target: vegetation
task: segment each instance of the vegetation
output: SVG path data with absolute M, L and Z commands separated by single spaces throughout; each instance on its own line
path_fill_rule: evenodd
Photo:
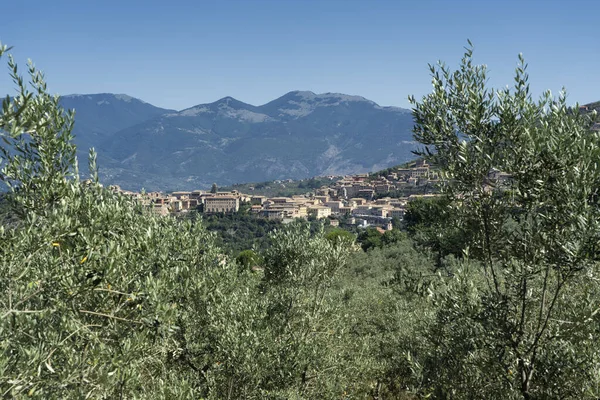
M 237 190 L 243 193 L 250 193 L 254 195 L 261 195 L 271 197 L 290 197 L 294 195 L 303 195 L 310 192 L 314 192 L 315 190 L 324 186 L 329 186 L 338 179 L 330 179 L 326 177 L 314 177 L 309 179 L 297 180 L 283 180 L 254 183 L 237 184 L 220 189 L 223 190 Z
M 250 213 L 250 206 L 247 204 L 242 204 L 238 212 L 230 214 L 220 214 L 204 215 L 195 211 L 185 214 L 184 219 L 188 219 L 196 223 L 200 223 L 205 227 L 207 231 L 216 233 L 215 243 L 225 252 L 236 257 L 242 252 L 246 250 L 253 249 L 257 251 L 266 249 L 269 245 L 269 234 L 278 229 L 284 229 L 284 224 L 279 220 L 269 220 Z M 333 229 L 327 222 L 314 219 L 308 221 L 300 220 L 296 221 L 297 224 L 305 225 L 310 232 L 314 233 L 323 228 L 326 233 Z
M 431 343 L 437 350 L 417 360 L 421 366 L 431 365 L 437 380 L 433 392 L 438 398 L 459 394 L 466 397 L 579 398 L 598 398 L 598 287 L 596 282 L 599 277 L 597 247 L 600 232 L 598 199 L 600 136 L 590 130 L 595 115 L 574 114 L 567 106 L 564 91 L 556 99 L 547 91 L 538 102 L 531 99 L 525 62 L 520 56 L 513 89 L 492 90 L 487 87 L 486 67 L 473 65 L 470 47 L 464 55 L 459 69 L 453 73 L 443 64 L 431 68 L 434 90 L 420 102 L 414 101 L 415 137 L 425 146 L 421 154 L 440 168 L 452 218 L 448 223 L 452 230 L 467 230 L 470 236 L 463 250 L 465 260 L 458 264 L 454 277 L 435 290 L 436 320 L 431 327 Z M 505 171 L 512 178 L 504 184 L 490 176 L 492 170 Z
M 8 63 L 18 94 L 3 101 L 0 125 L 3 141 L 0 177 L 10 190 L 0 204 L 0 393 L 7 398 L 311 399 L 522 398 L 598 398 L 600 383 L 598 238 L 600 233 L 598 200 L 600 137 L 589 130 L 594 114 L 578 115 L 567 107 L 564 95 L 531 100 L 523 61 L 517 69 L 515 89 L 488 90 L 484 67 L 473 65 L 469 48 L 458 71 L 450 72 L 443 64 L 432 68 L 434 92 L 414 104 L 415 136 L 424 146 L 422 156 L 439 167 L 443 183 L 443 198 L 411 202 L 405 220 L 406 232 L 365 229 L 357 235 L 319 223 L 299 222 L 287 225 L 254 219 L 243 211 L 233 216 L 177 219 L 155 216 L 133 201 L 104 189 L 98 182 L 94 151 L 89 152 L 90 181 L 80 179 L 71 132 L 73 119 L 47 91 L 42 74 L 29 64 L 30 86 L 26 85 L 9 55 Z M 511 177 L 502 183 L 489 174 L 498 169 Z M 0 57 L 10 50 L 0 45 Z
M 403 223 L 405 228 L 417 246 L 423 249 L 430 249 L 436 256 L 436 264 L 438 268 L 443 267 L 443 261 L 447 256 L 462 257 L 463 251 L 470 243 L 472 231 L 469 226 L 462 226 L 457 223 L 454 213 L 450 207 L 452 203 L 447 196 L 428 198 L 420 198 L 413 200 L 408 203 Z
M 280 221 L 258 218 L 242 208 L 239 213 L 229 214 L 220 214 L 205 216 L 196 212 L 189 213 L 186 217 L 197 223 L 202 224 L 208 231 L 216 233 L 215 241 L 221 248 L 229 250 L 235 255 L 244 250 L 251 249 L 265 249 L 268 245 L 268 234 L 277 228 L 281 228 L 282 224 Z
M 417 186 L 408 186 L 404 188 L 382 193 L 375 193 L 372 200 L 375 200 L 388 197 L 393 198 L 398 198 L 407 197 L 413 195 L 419 195 L 437 193 L 439 192 L 438 186 L 430 183 Z
M 375 178 L 386 177 L 395 172 L 399 169 L 409 168 L 415 165 L 415 160 L 398 165 L 394 166 L 374 172 L 368 174 L 371 179 Z

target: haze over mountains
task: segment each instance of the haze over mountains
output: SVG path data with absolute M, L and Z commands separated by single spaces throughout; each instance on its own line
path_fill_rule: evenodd
M 331 93 L 317 94 L 306 91 L 294 91 L 261 106 L 253 106 L 227 96 L 213 103 L 198 105 L 178 112 L 156 107 L 137 99 L 125 95 L 103 94 L 63 96 L 62 103 L 65 107 L 76 110 L 75 134 L 80 156 L 80 164 L 84 164 L 88 148 L 93 146 L 98 150 L 101 180 L 106 184 L 118 184 L 127 189 L 167 190 L 207 188 L 215 181 L 220 185 L 242 182 L 292 178 L 296 179 L 320 175 L 357 173 L 381 169 L 409 160 L 415 147 L 411 132 L 413 121 L 409 110 L 395 107 L 382 107 L 362 97 Z

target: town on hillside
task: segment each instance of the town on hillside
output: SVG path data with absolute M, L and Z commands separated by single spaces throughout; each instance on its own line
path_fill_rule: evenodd
M 438 175 L 435 170 L 423 160 L 418 160 L 404 167 L 391 168 L 377 174 L 362 174 L 338 177 L 329 177 L 333 183 L 316 189 L 312 192 L 302 195 L 293 195 L 289 197 L 272 197 L 242 193 L 236 190 L 222 192 L 215 190 L 178 191 L 166 194 L 159 192 L 140 193 L 123 190 L 118 186 L 111 186 L 112 190 L 136 199 L 155 213 L 162 216 L 183 214 L 193 210 L 197 210 L 207 215 L 216 214 L 229 214 L 238 212 L 241 205 L 248 205 L 251 213 L 259 217 L 286 222 L 290 222 L 297 218 L 329 219 L 331 225 L 337 226 L 340 218 L 344 217 L 346 223 L 360 227 L 370 226 L 389 231 L 393 228 L 392 220 L 402 220 L 408 202 L 417 198 L 437 196 Z M 411 194 L 407 196 L 395 195 L 408 192 L 414 192 L 419 188 L 429 188 L 418 194 Z

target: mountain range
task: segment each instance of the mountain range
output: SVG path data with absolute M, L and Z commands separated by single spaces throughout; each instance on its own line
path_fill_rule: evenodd
M 410 160 L 415 146 L 412 137 L 413 120 L 409 110 L 395 107 L 383 107 L 363 97 L 332 93 L 318 94 L 307 91 L 294 91 L 261 106 L 254 106 L 229 97 L 207 104 L 202 104 L 180 111 L 159 108 L 127 95 L 107 94 L 73 95 L 61 97 L 63 107 L 76 110 L 74 133 L 81 165 L 85 161 L 89 147 L 95 147 L 98 153 L 101 180 L 106 184 L 118 184 L 129 190 L 180 190 L 206 188 L 214 182 L 225 185 L 242 182 L 356 173 L 378 170 Z

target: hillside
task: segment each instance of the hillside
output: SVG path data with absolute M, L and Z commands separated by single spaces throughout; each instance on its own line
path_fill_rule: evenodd
M 121 130 L 151 119 L 163 114 L 174 111 L 157 107 L 127 95 L 103 93 L 99 94 L 68 95 L 61 97 L 60 102 L 63 107 L 68 110 L 75 110 L 75 123 L 73 131 L 81 166 L 87 165 L 87 156 L 89 148 L 93 147 L 97 148 L 105 140 L 109 139 L 112 135 Z M 112 162 L 110 154 L 102 154 L 103 159 L 107 162 Z
M 174 110 L 165 109 L 154 106 L 143 101 L 124 94 L 115 94 L 103 93 L 99 94 L 71 95 L 61 96 L 61 105 L 66 109 L 76 109 L 76 119 L 74 132 L 81 143 L 97 143 L 96 138 L 104 138 L 124 129 Z
M 255 106 L 227 97 L 210 104 L 201 104 L 179 112 L 166 114 L 120 131 L 102 141 L 100 151 L 106 160 L 102 175 L 106 182 L 119 184 L 130 189 L 191 189 L 207 187 L 213 182 L 223 185 L 252 181 L 256 182 L 280 179 L 300 179 L 312 176 L 358 173 L 381 169 L 409 160 L 413 148 L 411 128 L 413 123 L 409 110 L 392 107 L 382 107 L 362 97 L 328 93 L 324 94 L 294 91 L 261 106 Z
M 583 107 L 585 107 L 590 110 L 593 110 L 600 111 L 600 101 L 596 101 L 588 104 L 583 105 Z
M 222 191 L 230 191 L 235 190 L 241 193 L 271 197 L 282 197 L 306 194 L 324 186 L 329 186 L 339 180 L 339 177 L 312 177 L 312 178 L 293 180 L 277 180 L 261 182 L 235 184 L 230 186 L 222 187 L 218 189 Z

